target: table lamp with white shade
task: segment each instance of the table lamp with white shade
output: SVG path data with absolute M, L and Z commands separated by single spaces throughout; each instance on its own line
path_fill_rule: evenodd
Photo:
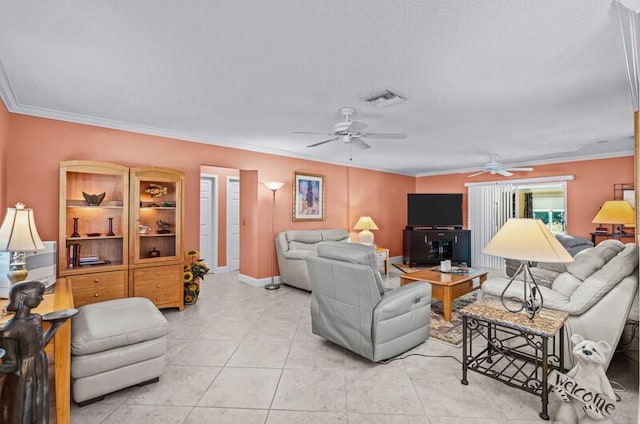
M 36 251 L 46 249 L 40 238 L 35 225 L 33 210 L 25 207 L 24 203 L 17 203 L 15 208 L 8 208 L 7 213 L 0 229 L 0 251 L 11 252 L 11 257 L 7 277 L 12 284 L 25 280 L 28 274 L 26 267 L 25 252 Z
M 603 224 L 608 224 L 612 225 L 612 236 L 619 238 L 622 236 L 622 227 L 625 225 L 629 225 L 634 224 L 636 215 L 635 211 L 631 206 L 629 202 L 625 200 L 609 200 L 604 203 L 592 221 L 592 223 Z M 615 225 L 617 225 L 617 231 L 613 230 Z
M 573 258 L 544 224 L 541 220 L 526 218 L 513 218 L 508 220 L 483 249 L 481 253 L 522 261 L 519 267 L 501 294 L 501 302 L 508 311 L 515 313 L 525 310 L 531 320 L 535 315 L 543 306 L 543 296 L 529 268 L 529 261 L 556 263 L 565 263 L 572 262 Z M 522 299 L 508 299 L 518 301 L 522 305 L 514 308 L 505 303 L 505 294 L 517 276 L 523 272 L 523 292 Z
M 374 238 L 374 234 L 370 231 L 379 229 L 375 223 L 370 216 L 361 216 L 354 227 L 355 230 L 361 230 L 359 237 L 360 243 L 365 244 L 373 244 Z

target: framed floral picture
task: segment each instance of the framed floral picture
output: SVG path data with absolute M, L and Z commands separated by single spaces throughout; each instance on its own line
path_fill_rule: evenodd
M 293 221 L 301 221 L 324 220 L 325 208 L 324 176 L 319 174 L 313 174 L 298 172 L 294 172 L 293 197 Z

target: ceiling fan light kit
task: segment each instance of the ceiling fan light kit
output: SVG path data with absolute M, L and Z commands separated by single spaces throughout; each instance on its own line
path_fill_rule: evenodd
M 328 135 L 333 137 L 322 141 L 308 145 L 306 147 L 316 147 L 330 142 L 339 140 L 362 149 L 369 149 L 371 146 L 363 140 L 367 138 L 384 139 L 404 139 L 408 136 L 403 133 L 377 133 L 363 132 L 368 127 L 367 123 L 350 119 L 355 113 L 355 108 L 351 107 L 343 107 L 339 109 L 339 113 L 344 116 L 344 120 L 335 124 L 331 133 L 300 131 L 293 131 L 297 134 L 307 134 Z
M 493 160 L 485 164 L 484 170 L 468 175 L 468 177 L 474 177 L 485 173 L 489 173 L 492 175 L 498 174 L 507 177 L 514 176 L 513 172 L 526 172 L 533 171 L 533 167 L 506 167 L 502 164 Z

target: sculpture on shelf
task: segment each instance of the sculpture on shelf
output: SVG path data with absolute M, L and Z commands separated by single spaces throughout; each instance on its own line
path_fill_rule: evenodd
M 42 302 L 45 288 L 43 284 L 37 281 L 28 281 L 12 286 L 9 292 L 9 302 L 6 311 L 16 313 L 4 326 L 0 332 L 0 346 L 6 351 L 0 366 L 0 373 L 5 374 L 0 394 L 0 422 L 10 424 L 47 424 L 49 420 L 48 367 L 46 354 L 44 349 L 61 325 L 78 312 L 75 308 L 53 312 L 43 316 L 31 313 L 31 309 L 36 307 Z M 50 323 L 50 327 L 43 334 L 42 321 Z
M 170 228 L 172 224 L 166 221 L 164 221 L 158 218 L 157 223 L 160 228 L 161 229 L 156 232 L 159 234 L 169 234 L 171 233 Z
M 161 197 L 167 194 L 168 194 L 168 188 L 164 186 L 162 186 L 155 184 L 150 184 L 148 188 L 144 190 L 145 192 L 149 194 L 152 199 L 153 203 L 149 206 L 154 207 L 160 207 L 160 205 L 156 203 L 156 199 L 157 197 Z
M 84 196 L 85 201 L 88 206 L 99 206 L 104 199 L 106 194 L 107 193 L 103 192 L 99 194 L 89 194 L 85 192 L 82 192 L 83 198 Z

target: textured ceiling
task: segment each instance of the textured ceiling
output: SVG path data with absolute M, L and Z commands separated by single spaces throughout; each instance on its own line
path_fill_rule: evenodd
M 306 146 L 329 137 L 297 134 L 292 131 L 332 132 L 333 124 L 342 119 L 337 110 L 344 105 L 356 107 L 355 119 L 367 122 L 371 132 L 406 132 L 406 140 L 369 139 L 371 150 L 353 149 L 351 165 L 412 175 L 478 169 L 493 156 L 511 166 L 561 160 L 630 154 L 633 150 L 633 116 L 617 14 L 612 2 L 605 0 L 556 0 L 418 1 L 360 0 L 194 1 L 144 0 L 121 2 L 87 1 L 0 0 L 0 93 L 11 111 L 267 152 L 342 164 L 349 163 L 349 145 L 338 141 L 312 148 Z M 393 88 L 408 99 L 403 103 L 379 109 L 362 101 L 363 96 L 383 88 Z

